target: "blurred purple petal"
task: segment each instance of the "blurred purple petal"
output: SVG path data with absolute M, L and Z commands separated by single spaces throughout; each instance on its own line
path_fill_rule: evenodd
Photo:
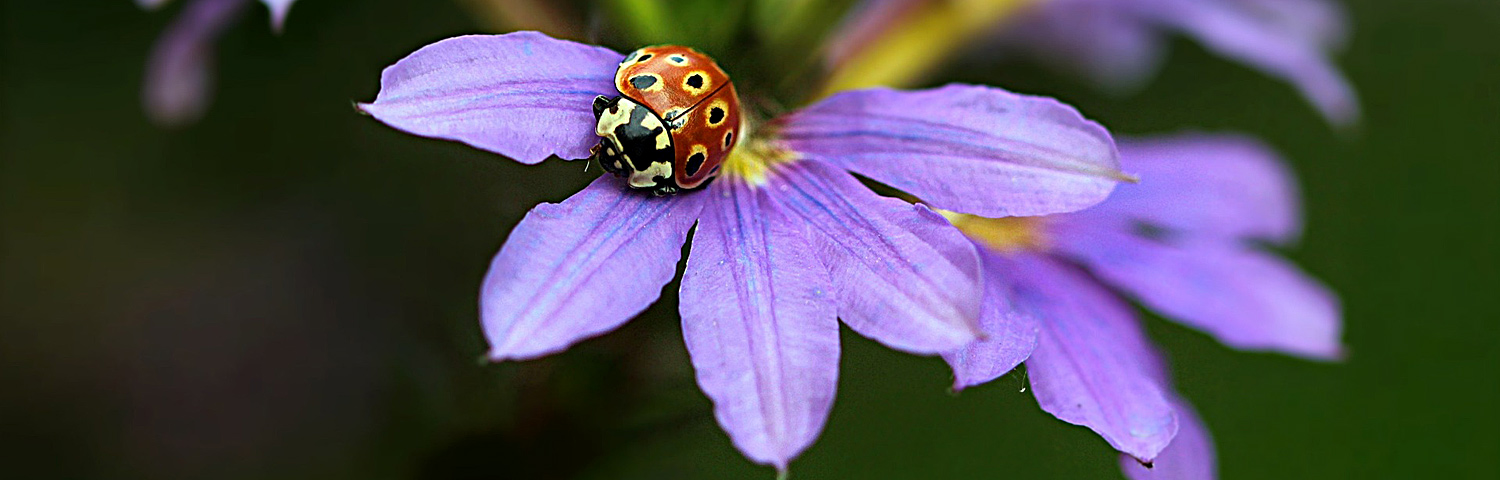
M 704 193 L 706 200 L 682 282 L 680 305 L 684 334 L 700 387 L 714 401 L 716 417 L 739 450 L 754 461 L 782 469 L 818 436 L 830 412 L 836 387 L 839 352 L 838 327 L 829 276 L 810 246 L 808 226 L 790 217 L 773 203 L 772 192 L 724 179 Z
M 269 8 L 271 15 L 271 21 L 273 30 L 279 33 L 283 28 L 287 14 L 295 0 L 260 0 Z
M 1165 316 L 1206 331 L 1228 345 L 1241 349 L 1273 350 L 1316 359 L 1336 359 L 1342 355 L 1340 311 L 1336 295 L 1291 264 L 1271 254 L 1234 243 L 1187 238 L 1149 239 L 1119 230 L 1062 225 L 1055 236 L 1056 247 L 1089 267 L 1100 278 Z
M 1102 2 L 1090 0 L 1051 0 L 1005 22 L 996 39 L 1008 51 L 1014 51 L 1034 61 L 1084 78 L 1110 90 L 1132 90 L 1141 87 L 1160 67 L 1164 59 L 1165 38 L 1152 27 L 1132 16 L 1121 14 L 1120 2 Z
M 955 377 L 954 390 L 986 383 L 1011 371 L 1031 354 L 1037 344 L 1038 322 L 1031 315 L 1016 310 L 1012 304 L 1013 290 L 1009 281 L 1008 264 L 992 253 L 981 251 L 980 255 L 984 265 L 984 297 L 980 319 L 980 325 L 986 338 L 972 343 L 957 351 L 942 354 L 953 370 Z
M 1140 140 L 1121 140 L 1119 144 L 1125 169 L 1141 178 L 1140 183 L 1119 186 L 1109 199 L 1096 207 L 1076 214 L 1076 218 L 1102 222 L 1140 221 L 1188 234 L 1227 238 L 1251 238 L 1283 243 L 1296 239 L 1301 229 L 1300 207 L 1295 181 L 1274 152 L 1253 138 L 1236 135 L 1184 134 Z
M 1289 37 L 1295 38 L 1310 45 L 1315 45 L 1329 51 L 1336 51 L 1343 48 L 1348 36 L 1349 21 L 1341 3 L 1327 0 L 1236 0 L 1236 5 L 1265 23 L 1269 28 Z
M 1079 210 L 1104 200 L 1119 177 L 1118 156 L 1109 134 L 1099 125 L 1083 118 L 1072 108 L 1048 98 L 1023 96 L 986 86 L 954 85 L 919 92 L 878 89 L 843 92 L 786 117 L 781 134 L 789 148 L 903 190 L 939 208 L 991 217 L 1047 214 Z
M 566 159 L 586 158 L 597 141 L 591 101 L 597 95 L 617 95 L 612 78 L 621 55 L 604 48 L 553 39 L 536 32 L 519 32 L 501 35 L 475 35 L 450 38 L 423 47 L 382 71 L 381 90 L 374 102 L 359 107 L 380 120 L 407 133 L 463 142 L 532 165 L 554 154 Z
M 979 278 L 979 261 L 973 245 L 943 218 L 923 206 L 876 195 L 846 172 L 811 161 L 802 161 L 779 168 L 766 188 L 773 191 L 789 215 L 808 223 L 813 231 L 808 248 L 819 255 L 830 271 L 838 303 L 838 316 L 855 331 L 899 350 L 920 353 L 950 352 L 977 338 L 982 289 Z
M 142 92 L 144 107 L 148 118 L 159 125 L 172 127 L 191 123 L 201 118 L 208 106 L 213 82 L 214 42 L 239 15 L 249 0 L 198 0 L 189 3 L 155 43 L 148 59 Z
M 1190 405 L 1184 400 L 1173 395 L 1172 404 L 1178 416 L 1179 427 L 1177 435 L 1172 441 L 1154 460 L 1151 468 L 1147 468 L 1134 458 L 1122 454 L 1120 460 L 1122 471 L 1130 480 L 1211 480 L 1217 478 L 1216 456 L 1212 437 L 1201 419 Z
M 1155 0 L 1149 13 L 1155 21 L 1177 28 L 1196 39 L 1210 50 L 1260 69 L 1295 86 L 1332 122 L 1343 125 L 1353 123 L 1359 117 L 1359 106 L 1352 87 L 1333 63 L 1326 50 L 1329 35 L 1315 36 L 1305 31 L 1308 24 L 1287 22 L 1284 15 L 1266 15 L 1267 10 L 1259 7 L 1260 2 L 1248 0 Z
M 492 263 L 481 290 L 481 313 L 485 334 L 491 346 L 490 358 L 496 360 L 532 358 L 557 352 L 582 339 L 608 332 L 635 316 L 658 298 L 662 287 L 673 278 L 686 234 L 696 220 L 703 196 L 690 194 L 659 198 L 629 190 L 614 177 L 604 176 L 560 204 L 539 204 L 516 226 Z
M 1114 448 L 1143 461 L 1150 461 L 1171 441 L 1178 428 L 1176 417 L 1156 376 L 1155 354 L 1128 307 L 1075 268 L 1044 256 L 1023 254 L 1003 258 L 1015 281 L 1016 305 L 1036 316 L 1041 326 L 1038 345 L 1026 363 L 1035 396 L 1043 409 L 1064 421 L 1088 427 L 1098 433 Z
M 1006 47 L 1046 63 L 1055 64 L 1086 75 L 1109 87 L 1134 87 L 1157 70 L 1161 60 L 1163 30 L 1176 30 L 1193 37 L 1211 51 L 1252 66 L 1292 84 L 1333 123 L 1343 125 L 1354 122 L 1359 116 L 1359 104 L 1352 87 L 1331 60 L 1331 51 L 1340 47 L 1347 34 L 1347 22 L 1339 5 L 1325 0 L 1053 0 L 1039 4 L 1032 11 L 1009 22 L 999 38 Z

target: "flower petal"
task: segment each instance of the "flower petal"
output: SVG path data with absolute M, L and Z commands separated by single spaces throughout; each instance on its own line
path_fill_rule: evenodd
M 1173 408 L 1177 412 L 1179 425 L 1178 433 L 1168 446 L 1154 459 L 1150 468 L 1143 466 L 1140 461 L 1127 455 L 1121 455 L 1120 462 L 1122 470 L 1130 480 L 1211 480 L 1217 478 L 1217 468 L 1213 440 L 1206 426 L 1189 403 L 1173 394 L 1172 402 Z
M 1033 11 L 1008 25 L 1015 32 L 1001 32 L 1005 46 L 1040 60 L 1097 76 L 1092 79 L 1107 86 L 1124 87 L 1138 85 L 1159 67 L 1162 30 L 1177 30 L 1193 37 L 1210 50 L 1290 82 L 1334 124 L 1350 124 L 1359 117 L 1359 104 L 1352 87 L 1329 58 L 1329 52 L 1340 47 L 1347 32 L 1347 22 L 1337 3 L 1321 0 L 1053 0 L 1038 5 Z
M 484 330 L 491 347 L 490 358 L 496 360 L 532 358 L 560 351 L 580 340 L 612 330 L 639 313 L 659 297 L 661 288 L 674 277 L 684 238 L 697 217 L 703 196 L 690 194 L 659 198 L 628 190 L 614 177 L 604 176 L 560 204 L 539 204 L 517 225 L 493 261 L 482 288 L 481 311 Z
M 1079 210 L 1103 200 L 1120 177 L 1117 151 L 1107 131 L 1082 117 L 1073 109 L 1052 99 L 1019 95 L 986 86 L 951 85 L 943 88 L 911 92 L 877 89 L 844 92 L 786 117 L 781 135 L 788 147 L 807 155 L 837 165 L 902 190 L 940 208 L 991 217 L 1047 214 Z
M 501 35 L 478 35 L 449 38 L 421 48 L 383 71 L 380 91 L 375 102 L 359 106 L 365 112 L 394 127 L 412 134 L 459 141 L 533 165 L 554 154 L 566 159 L 585 158 L 598 141 L 591 104 L 595 95 L 617 95 L 612 78 L 621 55 L 608 49 L 553 39 L 537 32 L 518 32 Z
M 997 40 L 1004 52 L 1013 52 L 1065 72 L 1076 74 L 1106 89 L 1124 91 L 1139 88 L 1158 70 L 1164 59 L 1164 37 L 1152 27 L 1131 16 L 1120 14 L 1120 2 L 1102 2 L 1087 0 L 1051 0 L 1033 6 L 1020 15 L 1007 20 L 999 30 Z
M 273 30 L 277 32 L 281 32 L 287 15 L 291 7 L 295 0 L 260 0 L 269 8 L 271 15 L 271 22 Z
M 213 81 L 214 42 L 239 15 L 248 3 L 244 0 L 200 0 L 189 3 L 155 43 L 147 63 L 142 94 L 143 105 L 149 119 L 160 126 L 175 127 L 191 123 L 201 118 L 209 105 Z
M 1252 238 L 1284 243 L 1294 240 L 1301 231 L 1300 205 L 1295 181 L 1274 152 L 1254 138 L 1237 135 L 1181 134 L 1137 140 L 1122 140 L 1119 145 L 1126 168 L 1141 178 L 1140 184 L 1122 185 L 1103 203 L 1073 216 L 1102 222 L 1141 221 L 1157 226 L 1190 234 L 1227 238 Z
M 1163 391 L 1164 387 L 1156 378 L 1154 354 L 1128 307 L 1076 269 L 1044 256 L 1021 254 L 1002 258 L 1015 281 L 1016 305 L 1036 316 L 1041 326 L 1038 345 L 1026 363 L 1034 393 L 1042 409 L 1067 422 L 1085 426 L 1100 434 L 1114 448 L 1143 461 L 1151 461 L 1173 439 L 1178 427 L 1174 412 Z
M 1178 419 L 1178 432 L 1164 450 L 1147 467 L 1134 457 L 1122 454 L 1120 460 L 1124 472 L 1131 480 L 1157 479 L 1166 480 L 1210 480 L 1216 478 L 1216 461 L 1214 447 L 1209 431 L 1190 403 L 1173 389 L 1168 363 L 1161 351 L 1152 349 L 1149 355 L 1140 357 L 1153 378 L 1166 392 L 1167 397 Z
M 733 181 L 722 181 L 710 187 L 682 283 L 680 304 L 684 334 L 700 387 L 713 400 L 717 419 L 736 445 L 750 459 L 782 469 L 818 436 L 830 412 L 836 387 L 839 350 L 838 327 L 829 276 L 809 244 L 808 226 L 790 217 L 770 200 L 770 192 Z
M 1038 323 L 1030 314 L 1016 310 L 1012 304 L 1013 289 L 1009 280 L 1008 264 L 992 253 L 980 251 L 984 267 L 984 297 L 980 319 L 980 325 L 986 338 L 974 342 L 957 351 L 943 354 L 943 358 L 948 362 L 955 374 L 955 390 L 986 383 L 1007 373 L 1028 358 L 1037 345 Z
M 1273 350 L 1315 359 L 1336 359 L 1341 356 L 1341 321 L 1337 297 L 1324 286 L 1289 263 L 1273 255 L 1235 243 L 1187 238 L 1147 239 L 1131 233 L 1102 228 L 1083 228 L 1061 225 L 1054 228 L 1056 247 L 1088 266 L 1096 275 L 1166 316 L 1208 332 L 1226 344 L 1240 349 Z
M 808 160 L 779 167 L 765 188 L 772 191 L 790 215 L 808 223 L 813 231 L 810 248 L 818 254 L 831 273 L 838 304 L 838 316 L 855 331 L 899 350 L 933 354 L 952 351 L 979 337 L 978 319 L 983 292 L 979 280 L 979 261 L 973 245 L 945 219 L 923 206 L 876 195 L 846 172 Z
M 1290 22 L 1284 20 L 1287 16 L 1257 6 L 1257 2 L 1232 1 L 1174 0 L 1150 2 L 1146 14 L 1158 22 L 1174 27 L 1195 38 L 1208 49 L 1260 69 L 1269 75 L 1279 77 L 1295 86 L 1333 123 L 1343 125 L 1354 122 L 1359 117 L 1359 104 L 1352 87 L 1333 63 L 1325 49 L 1329 47 L 1331 34 L 1313 34 L 1306 31 L 1309 24 L 1305 21 Z M 1324 2 L 1326 12 L 1338 12 L 1331 3 Z M 1342 35 L 1342 22 L 1330 23 L 1339 26 L 1337 35 Z M 1319 21 L 1328 22 L 1330 15 Z M 1342 19 L 1341 14 L 1330 17 Z

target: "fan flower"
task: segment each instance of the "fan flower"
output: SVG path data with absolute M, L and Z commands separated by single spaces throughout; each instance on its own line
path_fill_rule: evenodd
M 865 0 L 830 44 L 830 64 L 843 64 L 883 32 L 912 21 L 914 28 L 922 25 L 914 12 L 935 11 L 972 18 L 971 10 L 999 10 L 990 27 L 998 32 L 998 47 L 986 52 L 1021 55 L 1083 76 L 1103 86 L 1118 90 L 1137 88 L 1160 68 L 1168 34 L 1177 33 L 1191 37 L 1212 52 L 1249 65 L 1295 86 L 1330 122 L 1344 126 L 1357 120 L 1360 108 L 1353 88 L 1330 58 L 1345 43 L 1348 27 L 1345 15 L 1339 4 L 1326 0 L 1043 0 L 1037 1 L 987 0 L 940 8 L 933 5 L 949 3 L 937 0 Z M 1004 7 L 978 9 L 971 3 Z M 1031 4 L 1012 13 L 1014 5 Z
M 492 263 L 480 296 L 483 329 L 494 361 L 530 359 L 558 352 L 581 340 L 613 330 L 653 303 L 674 275 L 688 231 L 697 224 L 679 295 L 683 334 L 700 387 L 714 403 L 716 418 L 739 450 L 754 461 L 782 469 L 817 437 L 828 415 L 835 392 L 839 352 L 838 318 L 856 332 L 896 349 L 925 355 L 951 351 L 978 339 L 981 293 L 979 255 L 962 233 L 928 207 L 877 195 L 848 172 L 852 171 L 916 195 L 937 207 L 988 216 L 1047 214 L 1081 209 L 1105 198 L 1119 176 L 1114 142 L 1103 128 L 1056 101 L 979 86 L 950 86 L 926 91 L 871 90 L 846 92 L 743 133 L 717 180 L 703 189 L 658 198 L 628 189 L 620 179 L 605 175 L 561 203 L 537 205 L 514 229 Z M 384 70 L 377 99 L 359 109 L 393 127 L 412 134 L 459 141 L 533 165 L 547 158 L 583 159 L 598 142 L 591 104 L 596 95 L 617 96 L 612 78 L 624 55 L 608 49 L 553 39 L 533 31 L 500 35 L 460 36 L 425 46 Z
M 213 78 L 213 43 L 243 12 L 253 0 L 193 0 L 184 7 L 182 12 L 156 42 L 148 59 L 142 93 L 143 105 L 149 119 L 162 126 L 179 126 L 194 122 L 202 116 L 210 102 Z M 272 28 L 278 33 L 294 0 L 259 0 L 270 9 Z M 157 8 L 167 0 L 137 0 L 137 4 L 145 8 Z
M 1078 212 L 1044 217 L 991 219 L 950 213 L 954 223 L 979 245 L 986 274 L 986 299 L 996 299 L 980 321 L 992 337 L 943 356 L 955 371 L 955 389 L 991 381 L 1024 361 L 1039 406 L 1063 421 L 1090 427 L 1115 448 L 1135 459 L 1124 464 L 1132 478 L 1150 478 L 1174 472 L 1194 475 L 1161 478 L 1211 478 L 1215 466 L 1210 437 L 1188 405 L 1171 390 L 1164 362 L 1146 337 L 1132 310 L 1116 294 L 1124 294 L 1174 320 L 1205 332 L 1234 348 L 1280 352 L 1311 359 L 1330 360 L 1341 358 L 1339 306 L 1334 294 L 1291 264 L 1260 247 L 1261 243 L 1284 244 L 1298 237 L 1301 223 L 1293 180 L 1273 153 L 1256 141 L 1239 136 L 1192 134 L 1119 143 L 1123 164 L 1142 178 L 1142 184 L 1123 186 L 1097 207 Z M 1026 346 L 992 333 L 1036 329 L 1036 348 L 1025 358 Z M 1155 462 L 1154 470 L 1140 467 Z

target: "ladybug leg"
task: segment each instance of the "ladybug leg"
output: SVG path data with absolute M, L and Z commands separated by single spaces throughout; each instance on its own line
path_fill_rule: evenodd
M 661 197 L 676 194 L 684 190 L 672 179 L 658 176 L 655 178 L 656 184 L 649 189 L 654 196 Z

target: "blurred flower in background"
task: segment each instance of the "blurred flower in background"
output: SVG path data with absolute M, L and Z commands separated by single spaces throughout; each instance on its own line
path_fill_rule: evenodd
M 1139 88 L 1161 67 L 1169 34 L 1187 35 L 1215 53 L 1253 67 L 1295 86 L 1329 121 L 1342 126 L 1356 122 L 1360 111 L 1354 90 L 1330 57 L 1343 47 L 1349 31 L 1342 7 L 1327 0 L 868 0 L 862 3 L 829 42 L 827 64 L 834 73 L 833 88 L 874 84 L 909 85 L 924 78 L 960 48 L 975 48 L 991 59 L 1019 56 L 1060 69 L 1117 92 Z
M 994 306 L 982 320 L 987 331 L 1005 333 L 1033 323 L 1040 326 L 1037 345 L 1026 364 L 1034 394 L 1043 409 L 1065 421 L 1092 428 L 1117 449 L 1139 461 L 1126 463 L 1126 472 L 1138 479 L 1172 472 L 1199 472 L 1182 478 L 1213 478 L 1213 449 L 1206 431 L 1185 401 L 1171 391 L 1164 362 L 1146 338 L 1130 308 L 1114 296 L 1122 293 L 1174 320 L 1206 332 L 1233 348 L 1282 352 L 1318 361 L 1341 358 L 1341 324 L 1337 297 L 1324 286 L 1260 246 L 1262 242 L 1283 245 L 1296 239 L 1301 230 L 1300 209 L 1293 178 L 1268 148 L 1244 136 L 1185 134 L 1120 142 L 1122 164 L 1142 177 L 1141 184 L 1121 186 L 1108 200 L 1091 209 L 1063 215 L 994 219 L 952 214 L 953 221 L 982 247 L 987 281 L 986 299 Z M 958 389 L 990 381 L 1015 367 L 1015 345 L 1003 337 L 977 343 L 945 356 L 954 369 Z M 1154 461 L 1161 471 L 1139 468 Z
M 674 276 L 688 229 L 697 226 L 679 297 L 683 331 L 700 386 L 714 402 L 718 420 L 745 456 L 781 470 L 819 435 L 829 412 L 837 383 L 839 318 L 855 331 L 898 350 L 925 355 L 951 351 L 976 340 L 981 305 L 980 266 L 973 246 L 944 219 L 923 206 L 874 194 L 845 169 L 915 194 L 936 207 L 988 216 L 1038 215 L 1079 210 L 1105 198 L 1119 177 L 1114 144 L 1106 130 L 1059 102 L 977 86 L 951 86 L 911 93 L 884 89 L 845 92 L 762 125 L 743 126 L 741 143 L 725 163 L 721 179 L 704 189 L 661 198 L 628 191 L 619 180 L 605 175 L 562 203 L 538 206 L 516 227 L 492 264 L 480 298 L 491 360 L 530 359 L 560 351 L 583 339 L 613 330 L 649 306 Z M 613 75 L 624 54 L 523 31 L 508 35 L 455 37 L 424 47 L 383 71 L 379 97 L 361 110 L 408 133 L 459 141 L 531 164 L 555 155 L 569 159 L 588 158 L 596 137 L 593 97 L 617 95 Z M 989 332 L 994 341 L 1008 340 L 1008 332 Z
M 193 123 L 202 117 L 211 102 L 214 79 L 214 43 L 225 30 L 240 17 L 254 0 L 185 0 L 186 4 L 178 16 L 156 42 L 147 63 L 141 100 L 148 117 L 160 126 L 175 127 Z M 270 11 L 271 27 L 279 33 L 294 0 L 260 0 Z M 158 8 L 168 0 L 137 0 L 137 4 L 145 8 Z

